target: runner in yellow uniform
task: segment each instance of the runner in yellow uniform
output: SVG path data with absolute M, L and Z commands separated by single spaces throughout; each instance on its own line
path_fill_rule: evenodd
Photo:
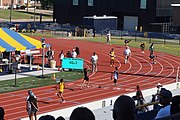
M 62 99 L 62 103 L 66 102 L 65 101 L 63 95 L 62 95 L 64 91 L 65 86 L 64 81 L 63 79 L 60 79 L 59 88 L 59 92 L 58 90 L 57 96 Z
M 115 53 L 113 47 L 112 50 L 110 52 L 110 66 L 114 66 Z

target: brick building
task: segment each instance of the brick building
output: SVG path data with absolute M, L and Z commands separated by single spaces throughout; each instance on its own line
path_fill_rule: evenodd
M 0 6 L 10 6 L 11 4 L 11 0 L 0 0 Z M 23 0 L 14 0 L 14 4 L 16 5 L 16 4 L 20 5 L 24 5 L 25 1 Z

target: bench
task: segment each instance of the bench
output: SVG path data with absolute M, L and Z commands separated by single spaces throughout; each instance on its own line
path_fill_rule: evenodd
M 20 51 L 21 59 L 21 63 L 27 63 L 27 57 L 31 54 L 34 59 L 40 59 L 38 58 L 42 57 L 42 55 L 39 49 L 34 49 L 36 50 L 22 50 Z
M 41 50 L 31 50 L 31 53 L 34 58 L 38 58 L 43 56 L 42 55 L 40 51 Z

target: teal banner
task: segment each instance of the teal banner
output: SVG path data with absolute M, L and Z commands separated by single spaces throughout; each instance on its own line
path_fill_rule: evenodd
M 69 69 L 83 69 L 84 61 L 83 59 L 79 58 L 64 58 L 62 61 L 62 68 Z

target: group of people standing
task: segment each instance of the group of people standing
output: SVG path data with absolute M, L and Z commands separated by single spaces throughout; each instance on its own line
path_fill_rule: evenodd
M 78 58 L 76 57 L 80 55 L 80 50 L 78 46 L 77 45 L 75 49 L 72 49 L 72 53 L 69 49 L 65 55 L 64 50 L 61 50 L 58 57 L 59 57 L 60 63 L 60 67 L 62 67 L 62 62 L 65 57 L 68 58 Z

